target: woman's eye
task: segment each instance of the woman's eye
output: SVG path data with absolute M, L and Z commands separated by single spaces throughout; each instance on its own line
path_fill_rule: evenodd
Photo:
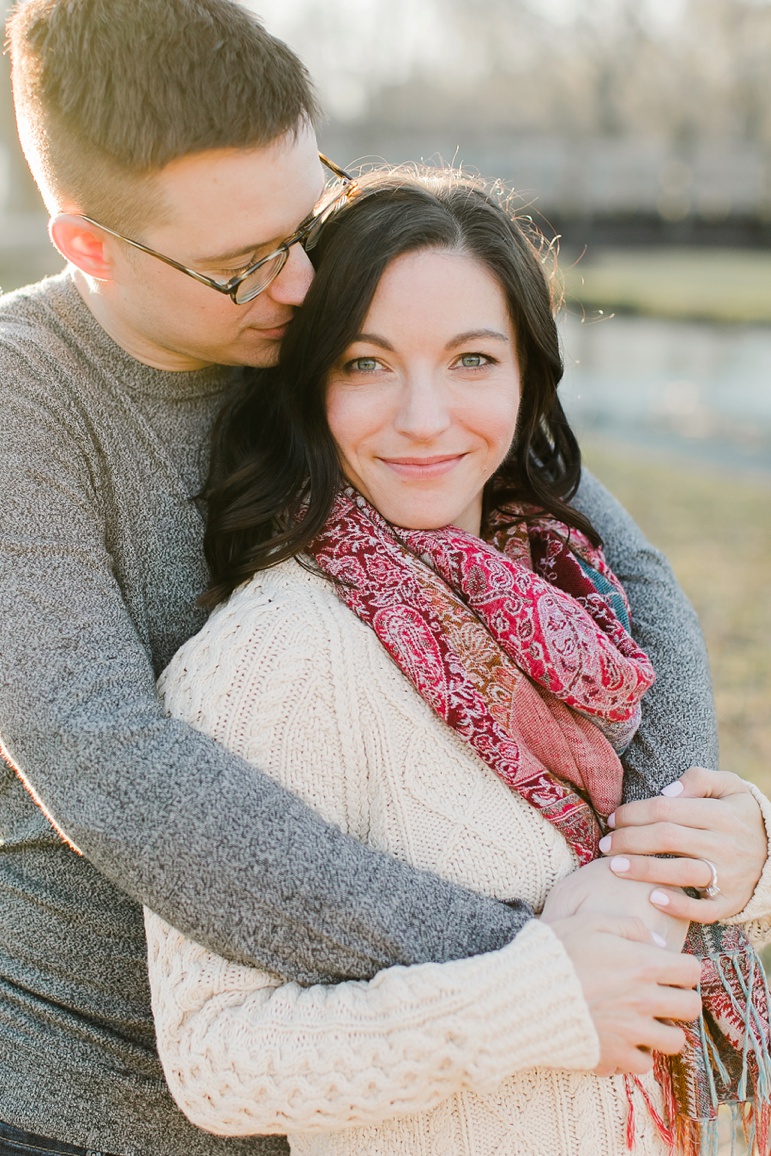
M 379 363 L 377 359 L 372 357 L 360 357 L 350 360 L 346 367 L 350 372 L 370 373 L 374 371 L 379 367 Z
M 461 368 L 472 369 L 480 368 L 487 364 L 491 363 L 492 359 L 480 353 L 469 353 L 461 355 L 457 360 L 457 363 Z

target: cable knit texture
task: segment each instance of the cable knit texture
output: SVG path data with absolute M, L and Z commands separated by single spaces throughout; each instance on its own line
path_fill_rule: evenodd
M 222 1152 L 277 1153 L 287 1151 L 279 1138 L 223 1141 L 192 1128 L 172 1103 L 155 1050 L 140 900 L 215 950 L 305 984 L 367 978 L 388 965 L 451 959 L 503 947 L 529 918 L 526 908 L 507 908 L 363 849 L 323 823 L 288 793 L 202 734 L 160 713 L 154 680 L 179 646 L 205 623 L 195 598 L 208 582 L 202 552 L 203 518 L 193 496 L 205 477 L 209 429 L 232 376 L 226 369 L 169 374 L 141 364 L 116 346 L 88 311 L 68 273 L 0 298 L 0 515 L 0 736 L 47 815 L 8 763 L 0 764 L 0 1120 L 86 1148 L 135 1156 L 207 1156 Z M 631 793 L 650 794 L 691 764 L 715 765 L 716 732 L 703 642 L 694 616 L 665 562 L 598 481 L 585 472 L 575 500 L 606 539 L 608 560 L 630 594 L 637 642 L 650 654 L 657 672 L 642 727 L 624 758 Z M 85 854 L 77 855 L 49 821 L 48 814 Z
M 236 966 L 208 952 L 147 911 L 151 987 L 161 1058 L 173 1095 L 198 1126 L 229 1135 L 286 1131 L 296 1154 L 445 1156 L 544 1153 L 554 1156 L 622 1156 L 626 1110 L 622 1078 L 598 1079 L 587 1072 L 598 1060 L 597 1040 L 575 975 L 556 938 L 545 925 L 531 924 L 506 948 L 475 959 L 386 970 L 372 980 L 301 989 L 266 972 Z M 413 690 L 373 634 L 340 603 L 330 583 L 291 560 L 243 586 L 178 653 L 160 681 L 167 709 L 275 776 L 330 820 L 374 846 L 502 900 L 519 895 L 539 910 L 554 883 L 576 868 L 575 856 L 555 829 L 498 778 Z M 636 1113 L 639 1153 L 655 1156 L 666 1151 L 643 1105 Z M 656 1103 L 659 1090 L 648 1076 L 647 1090 Z

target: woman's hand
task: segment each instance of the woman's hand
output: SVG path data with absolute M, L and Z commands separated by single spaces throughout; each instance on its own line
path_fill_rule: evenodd
M 733 774 L 692 767 L 656 798 L 622 805 L 611 818 L 612 831 L 599 844 L 617 877 L 657 885 L 649 896 L 652 904 L 678 918 L 711 924 L 738 914 L 747 906 L 756 888 L 768 856 L 768 838 L 760 807 L 743 781 Z M 712 897 L 691 898 L 681 890 L 684 886 L 704 890 L 712 881 L 712 863 L 720 892 Z M 674 858 L 655 858 L 663 854 Z

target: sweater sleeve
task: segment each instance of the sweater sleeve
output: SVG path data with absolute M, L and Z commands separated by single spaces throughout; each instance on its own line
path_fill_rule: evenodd
M 116 885 L 216 951 L 304 983 L 370 977 L 385 966 L 455 958 L 498 948 L 511 941 L 532 915 L 525 904 L 506 905 L 464 889 L 365 846 L 327 822 L 280 785 L 184 722 L 165 717 L 158 701 L 152 662 L 118 584 L 95 455 L 89 448 L 87 418 L 50 401 L 51 388 L 21 354 L 14 359 L 5 351 L 0 407 L 4 424 L 0 461 L 0 732 L 3 750 L 56 828 Z
M 602 537 L 607 561 L 626 589 L 631 604 L 633 636 L 652 660 L 657 680 L 644 697 L 641 727 L 623 756 L 625 801 L 650 797 L 692 765 L 718 767 L 717 727 L 706 648 L 695 612 L 681 590 L 665 557 L 650 545 L 627 512 L 586 469 L 572 504 L 588 517 Z
M 755 784 L 747 782 L 747 786 L 761 809 L 767 837 L 767 858 L 763 871 L 749 902 L 745 908 L 734 916 L 725 921 L 730 924 L 742 924 L 749 939 L 758 950 L 767 945 L 771 940 L 771 802 Z
M 509 946 L 490 954 L 451 963 L 389 968 L 371 980 L 302 988 L 260 971 L 240 967 L 213 956 L 146 910 L 150 976 L 159 1053 L 171 1092 L 182 1111 L 200 1128 L 230 1137 L 258 1133 L 317 1132 L 364 1125 L 431 1108 L 462 1088 L 490 1089 L 516 1071 L 536 1066 L 587 1070 L 599 1061 L 599 1044 L 577 977 L 559 941 L 547 926 L 533 919 Z

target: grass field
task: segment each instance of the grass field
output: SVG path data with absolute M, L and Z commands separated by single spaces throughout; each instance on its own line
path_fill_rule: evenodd
M 674 318 L 743 323 L 771 323 L 771 251 L 721 249 L 647 248 L 634 250 L 602 249 L 573 262 L 567 252 L 559 259 L 570 308 L 583 307 L 588 313 L 596 310 L 639 313 Z
M 756 782 L 767 792 L 771 792 L 771 493 L 771 478 L 732 475 L 645 451 L 584 440 L 585 461 L 630 511 L 652 542 L 667 554 L 679 579 L 699 614 L 709 650 L 719 719 L 722 766 Z

